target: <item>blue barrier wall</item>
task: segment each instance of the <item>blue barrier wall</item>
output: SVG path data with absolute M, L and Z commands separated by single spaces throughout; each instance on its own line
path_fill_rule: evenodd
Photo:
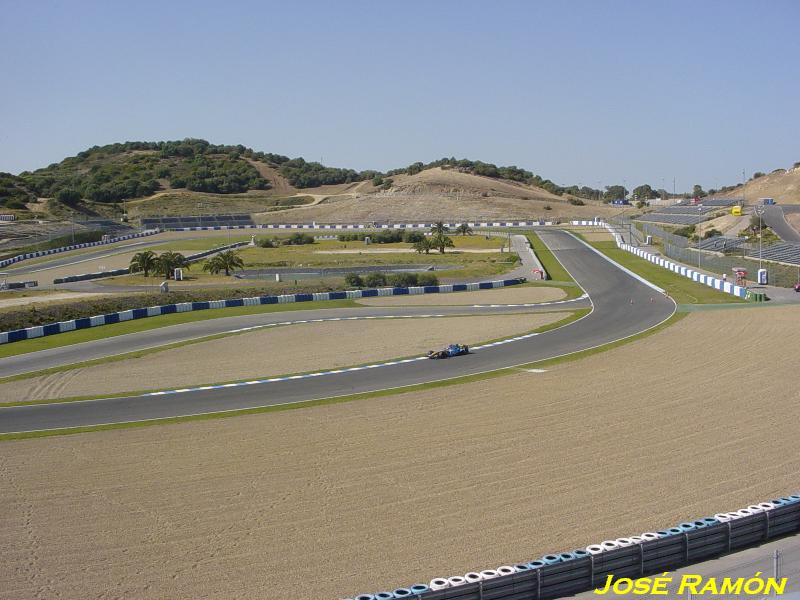
M 523 283 L 525 278 L 475 283 L 402 288 L 386 288 L 324 292 L 309 294 L 296 294 L 220 300 L 203 302 L 188 302 L 135 309 L 11 331 L 0 333 L 0 344 L 32 339 L 65 332 L 165 314 L 242 306 L 248 306 L 342 299 L 352 299 L 377 296 L 412 295 L 431 293 L 445 293 L 506 287 Z

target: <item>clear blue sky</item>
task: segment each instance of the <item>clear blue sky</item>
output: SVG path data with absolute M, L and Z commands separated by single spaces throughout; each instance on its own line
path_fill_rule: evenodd
M 681 191 L 696 183 L 711 188 L 740 180 L 742 169 L 767 171 L 800 161 L 800 1 L 605 1 L 499 2 L 441 1 L 234 2 L 0 1 L 0 63 L 4 85 L 0 90 L 0 171 L 18 172 L 42 167 L 91 146 L 126 140 L 160 140 L 199 137 L 359 169 L 387 169 L 450 155 L 524 167 L 562 184 L 606 185 L 626 180 L 629 188 L 643 181 L 670 189 L 673 175 Z

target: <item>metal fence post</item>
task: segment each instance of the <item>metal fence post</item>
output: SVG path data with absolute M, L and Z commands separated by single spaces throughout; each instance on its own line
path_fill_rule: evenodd
M 773 555 L 773 568 L 774 576 L 775 580 L 780 580 L 781 576 L 781 554 L 779 549 L 775 549 Z

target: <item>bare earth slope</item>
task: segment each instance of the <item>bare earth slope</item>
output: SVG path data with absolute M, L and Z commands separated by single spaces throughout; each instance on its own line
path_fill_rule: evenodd
M 778 307 L 694 313 L 661 333 L 616 349 L 548 370 L 392 397 L 221 420 L 1 443 L 0 453 L 0 598 L 77 598 L 114 596 L 118 598 L 339 598 L 512 562 L 652 529 L 795 491 L 800 477 L 799 396 L 794 362 L 786 359 L 800 333 L 798 308 Z M 730 339 L 748 340 L 748 354 L 760 357 L 744 366 L 741 348 Z
M 496 179 L 433 167 L 414 175 L 393 175 L 393 187 L 387 191 L 378 191 L 368 182 L 364 182 L 328 198 L 316 206 L 261 214 L 256 218 L 260 222 L 274 222 L 285 223 L 311 219 L 321 222 L 416 220 L 424 221 L 453 219 L 477 221 L 495 218 L 526 219 L 542 218 L 546 219 L 570 217 L 581 218 L 610 214 L 613 210 L 604 204 L 586 200 L 586 206 L 573 206 L 565 199 L 540 188 L 512 181 Z M 317 194 L 317 189 L 302 190 L 311 195 Z
M 756 204 L 759 198 L 769 197 L 773 198 L 780 204 L 800 204 L 800 167 L 796 167 L 786 170 L 779 170 L 747 182 L 744 189 L 745 196 L 748 204 Z M 743 193 L 741 185 L 732 190 L 719 196 L 741 198 Z

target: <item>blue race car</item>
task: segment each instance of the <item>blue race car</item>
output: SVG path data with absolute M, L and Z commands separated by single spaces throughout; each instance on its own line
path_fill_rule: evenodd
M 469 354 L 469 346 L 462 344 L 451 344 L 442 350 L 436 351 L 429 351 L 426 356 L 431 359 L 443 359 L 458 356 Z

